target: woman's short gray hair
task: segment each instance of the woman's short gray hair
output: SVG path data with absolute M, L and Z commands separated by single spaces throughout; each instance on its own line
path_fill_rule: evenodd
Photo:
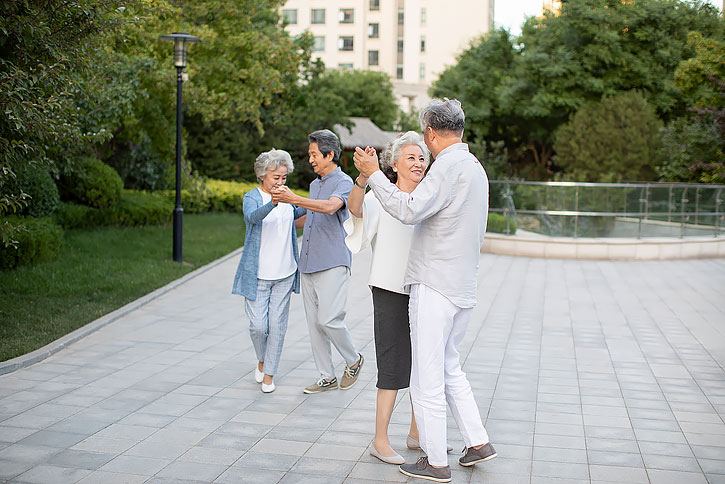
M 294 166 L 291 157 L 287 151 L 274 149 L 260 154 L 255 160 L 254 169 L 258 182 L 261 182 L 268 171 L 277 169 L 282 166 L 287 167 L 287 174 L 290 174 L 294 170 Z
M 421 148 L 426 166 L 430 161 L 430 153 L 421 135 L 413 131 L 409 131 L 399 135 L 388 143 L 383 152 L 380 158 L 381 166 L 384 173 L 393 183 L 397 183 L 397 174 L 392 170 L 393 166 L 400 156 L 404 147 L 410 145 L 415 145 Z
M 421 112 L 419 117 L 421 128 L 423 132 L 429 127 L 438 132 L 448 132 L 462 137 L 465 123 L 465 116 L 459 100 L 455 99 L 450 100 L 445 97 L 443 100 L 437 99 L 432 100 Z

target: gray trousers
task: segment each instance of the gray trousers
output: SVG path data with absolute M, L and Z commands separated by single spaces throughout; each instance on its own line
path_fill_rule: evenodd
M 339 266 L 323 271 L 306 274 L 301 274 L 302 294 L 315 364 L 322 377 L 329 380 L 335 377 L 331 348 L 333 344 L 348 366 L 354 365 L 360 359 L 350 334 L 344 323 L 345 318 L 348 287 L 350 276 L 349 269 L 343 266 Z

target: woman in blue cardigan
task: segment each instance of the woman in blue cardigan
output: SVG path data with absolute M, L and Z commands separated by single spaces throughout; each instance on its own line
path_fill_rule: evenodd
M 255 380 L 260 383 L 262 392 L 269 393 L 275 390 L 273 378 L 277 371 L 287 327 L 291 292 L 300 292 L 297 239 L 295 220 L 306 214 L 306 210 L 286 203 L 273 204 L 271 197 L 272 190 L 285 184 L 287 176 L 294 168 L 290 155 L 286 151 L 273 149 L 258 156 L 254 168 L 260 185 L 243 196 L 243 211 L 246 228 L 245 243 L 235 278 L 232 293 L 245 296 L 245 310 L 250 322 L 249 330 L 258 361 L 255 371 Z

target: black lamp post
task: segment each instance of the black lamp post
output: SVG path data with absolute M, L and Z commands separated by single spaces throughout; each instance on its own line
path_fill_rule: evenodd
M 173 260 L 177 262 L 183 262 L 182 242 L 183 238 L 183 209 L 181 203 L 181 164 L 182 142 L 181 136 L 182 126 L 182 86 L 184 79 L 183 71 L 187 64 L 187 43 L 192 42 L 201 42 L 200 38 L 184 33 L 171 33 L 173 34 L 161 36 L 160 39 L 174 41 L 174 64 L 177 70 L 177 122 L 176 145 L 176 199 L 173 220 Z

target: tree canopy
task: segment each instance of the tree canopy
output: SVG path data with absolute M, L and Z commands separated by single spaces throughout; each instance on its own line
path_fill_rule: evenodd
M 631 2 L 591 0 L 570 0 L 562 2 L 561 13 L 546 12 L 542 17 L 528 19 L 523 27 L 521 37 L 514 39 L 504 30 L 492 32 L 476 42 L 459 57 L 457 64 L 445 70 L 431 91 L 434 96 L 456 97 L 462 101 L 467 113 L 468 140 L 504 141 L 518 173 L 531 177 L 547 177 L 558 167 L 552 162 L 554 132 L 583 106 L 619 92 L 638 90 L 655 110 L 659 118 L 666 122 L 683 115 L 691 101 L 686 90 L 675 83 L 675 72 L 682 62 L 693 57 L 696 49 L 687 41 L 691 32 L 699 32 L 703 39 L 724 39 L 725 23 L 715 7 L 698 1 L 688 2 L 677 0 L 639 0 Z

